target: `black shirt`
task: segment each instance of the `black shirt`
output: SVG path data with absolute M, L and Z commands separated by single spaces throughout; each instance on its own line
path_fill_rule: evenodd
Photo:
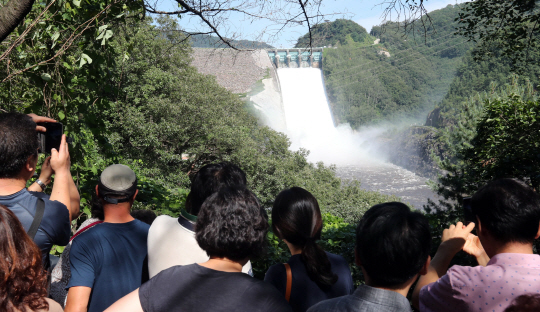
M 354 285 L 350 269 L 346 260 L 340 256 L 326 252 L 331 265 L 332 272 L 338 276 L 338 281 L 333 285 L 327 289 L 322 289 L 308 276 L 307 271 L 300 254 L 292 256 L 287 263 L 290 265 L 292 274 L 292 284 L 291 289 L 290 304 L 295 312 L 304 312 L 312 306 L 321 301 L 330 299 L 350 294 L 354 292 Z M 265 276 L 265 280 L 275 286 L 284 297 L 286 290 L 286 272 L 284 264 L 280 263 L 270 267 Z
M 184 266 L 175 266 L 161 272 L 140 287 L 139 292 L 139 298 L 144 312 L 165 311 L 181 311 L 185 312 L 206 311 L 220 311 L 287 312 L 292 311 L 284 297 L 272 286 L 260 280 L 254 278 L 244 273 L 233 273 L 214 270 L 195 264 Z

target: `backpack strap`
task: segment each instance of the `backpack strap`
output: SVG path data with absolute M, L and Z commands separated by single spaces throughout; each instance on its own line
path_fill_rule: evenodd
M 289 302 L 291 294 L 292 282 L 292 274 L 290 266 L 288 263 L 284 263 L 284 267 L 285 265 L 287 279 L 286 284 L 286 292 L 285 297 L 288 302 Z
M 43 218 L 45 209 L 45 204 L 43 199 L 39 198 L 38 198 L 36 206 L 36 212 L 32 223 L 29 230 L 28 230 L 27 234 L 34 240 L 36 234 Z

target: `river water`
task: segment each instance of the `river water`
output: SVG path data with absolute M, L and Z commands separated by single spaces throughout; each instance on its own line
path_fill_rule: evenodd
M 403 168 L 384 161 L 385 156 L 374 154 L 372 150 L 365 148 L 375 142 L 378 135 L 384 132 L 385 128 L 371 128 L 360 131 L 354 131 L 346 125 L 335 127 L 326 97 L 321 69 L 313 68 L 281 68 L 277 70 L 280 82 L 287 130 L 287 134 L 291 139 L 291 149 L 296 150 L 300 148 L 308 149 L 310 153 L 308 160 L 312 162 L 323 161 L 326 165 L 335 164 L 337 168 L 337 175 L 343 179 L 359 179 L 363 189 L 379 192 L 400 197 L 402 201 L 412 204 L 415 208 L 420 209 L 427 203 L 427 198 L 436 198 L 436 196 L 426 184 L 427 180 Z

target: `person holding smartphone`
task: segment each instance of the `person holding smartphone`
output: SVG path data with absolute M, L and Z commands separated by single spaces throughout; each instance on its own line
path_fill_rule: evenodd
M 28 190 L 26 187 L 27 183 L 33 175 L 36 169 L 38 158 L 38 132 L 46 131 L 45 128 L 36 124 L 42 122 L 56 122 L 52 119 L 38 116 L 34 114 L 27 115 L 19 113 L 0 114 L 0 203 L 8 207 L 17 217 L 27 232 L 41 250 L 44 268 L 49 268 L 49 254 L 53 245 L 65 246 L 68 242 L 71 234 L 71 221 L 78 216 L 80 197 L 70 172 L 70 162 L 68 146 L 64 135 L 62 135 L 60 146 L 51 150 L 51 155 L 45 160 L 40 177 Z M 43 192 L 49 183 L 53 174 L 55 175 L 55 181 L 50 196 Z

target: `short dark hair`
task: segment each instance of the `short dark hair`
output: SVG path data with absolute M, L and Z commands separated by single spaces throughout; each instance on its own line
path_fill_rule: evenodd
M 132 217 L 145 223 L 151 225 L 153 222 L 157 217 L 156 213 L 154 211 L 147 209 L 140 209 L 136 210 L 132 210 L 130 214 L 131 214 Z
M 254 194 L 245 188 L 236 186 L 223 188 L 209 197 L 203 204 L 199 213 L 195 227 L 196 239 L 200 247 L 207 252 L 209 257 L 227 258 L 234 261 L 238 261 L 259 256 L 265 251 L 267 231 L 269 227 L 267 215 Z
M 356 247 L 358 259 L 371 280 L 372 286 L 394 288 L 402 285 L 419 273 L 428 258 L 431 248 L 431 237 L 429 224 L 425 216 L 418 212 L 411 211 L 407 205 L 399 202 L 390 202 L 373 206 L 366 212 L 359 222 L 356 232 Z
M 15 178 L 21 171 L 24 167 L 29 157 L 33 155 L 37 155 L 38 143 L 38 139 L 35 122 L 27 115 L 19 113 L 6 113 L 0 115 L 0 178 Z
M 198 171 L 193 180 L 187 202 L 186 209 L 191 215 L 198 215 L 200 208 L 208 197 L 223 187 L 234 186 L 246 186 L 247 182 L 245 173 L 236 165 L 226 162 L 222 162 L 215 164 L 210 164 L 203 167 Z
M 531 243 L 534 239 L 539 229 L 540 217 L 540 196 L 533 189 L 523 182 L 515 179 L 504 178 L 489 182 L 475 193 L 471 200 L 471 207 L 473 214 L 477 216 L 481 223 L 482 228 L 487 229 L 492 236 L 497 240 L 504 243 L 509 242 Z
M 540 311 L 540 294 L 534 293 L 527 294 L 521 295 L 516 298 L 512 301 L 511 305 L 506 308 L 503 312 L 535 312 Z

